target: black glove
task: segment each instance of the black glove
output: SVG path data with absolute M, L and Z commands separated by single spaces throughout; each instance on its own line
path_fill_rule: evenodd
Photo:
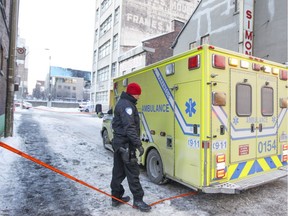
M 144 153 L 144 148 L 141 146 L 143 145 L 140 146 L 137 148 L 139 152 L 139 157 L 141 157 Z

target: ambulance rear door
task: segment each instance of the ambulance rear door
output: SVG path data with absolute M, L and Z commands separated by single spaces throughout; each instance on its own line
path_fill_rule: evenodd
M 276 107 L 277 99 L 277 78 L 273 76 L 264 74 L 260 74 L 233 69 L 231 69 L 231 117 L 230 115 L 231 123 L 231 135 L 230 139 L 231 146 L 230 159 L 232 163 L 262 158 L 271 155 L 276 154 L 277 150 L 277 141 L 276 137 L 277 133 L 277 105 Z M 249 172 L 257 172 L 257 170 L 251 171 Z

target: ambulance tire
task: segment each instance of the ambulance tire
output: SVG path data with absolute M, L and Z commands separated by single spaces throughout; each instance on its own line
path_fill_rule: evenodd
M 105 128 L 105 131 L 104 129 L 102 133 L 103 143 L 103 147 L 108 150 L 111 150 L 106 146 L 111 145 L 111 142 L 108 135 L 108 132 Z
M 157 150 L 156 149 L 152 149 L 148 154 L 147 158 L 147 162 L 146 167 L 148 176 L 151 181 L 156 184 L 163 184 L 165 181 L 166 183 L 163 173 L 163 164 L 160 156 Z

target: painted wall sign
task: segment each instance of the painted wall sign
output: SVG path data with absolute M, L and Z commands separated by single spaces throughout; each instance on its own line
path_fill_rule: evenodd
M 254 17 L 254 1 L 252 0 L 245 0 L 244 3 L 243 8 L 244 6 L 243 21 L 243 34 L 244 32 L 243 48 L 244 54 L 248 55 L 252 55 L 253 53 L 253 29 L 254 21 L 253 23 Z

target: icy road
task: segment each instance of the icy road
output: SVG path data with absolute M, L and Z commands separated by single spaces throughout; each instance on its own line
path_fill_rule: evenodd
M 272 183 L 246 191 L 238 195 L 212 194 L 198 194 L 165 201 L 153 206 L 151 213 L 142 213 L 128 205 L 122 205 L 116 209 L 111 206 L 111 198 L 107 196 L 45 168 L 0 147 L 0 216 L 39 216 L 66 216 L 127 215 L 188 216 L 231 215 L 235 216 L 250 215 L 260 215 L 265 216 L 276 215 L 287 215 L 287 199 L 288 195 L 287 188 L 287 178 L 281 179 Z M 29 110 L 16 110 L 15 115 L 14 137 L 1 139 L 1 141 L 52 166 L 105 192 L 110 194 L 110 183 L 112 167 L 112 153 L 103 148 L 100 134 L 101 120 L 90 114 L 86 114 L 57 109 L 42 110 L 34 108 Z M 167 198 L 191 192 L 191 189 L 174 182 L 163 185 L 156 185 L 150 182 L 143 167 L 140 178 L 145 192 L 144 200 L 149 204 Z M 124 184 L 127 195 L 132 197 L 125 179 Z

